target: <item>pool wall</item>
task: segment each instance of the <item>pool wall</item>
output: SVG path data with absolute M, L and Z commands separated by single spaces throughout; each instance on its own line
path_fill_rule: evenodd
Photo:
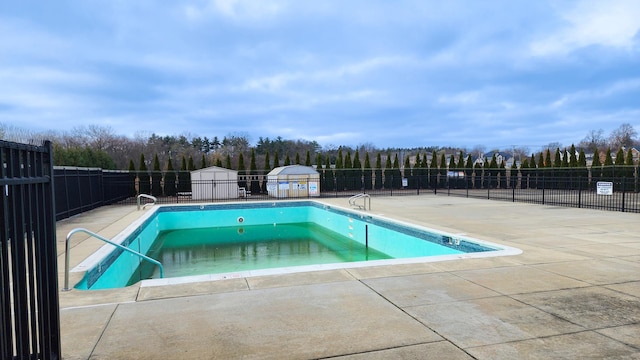
M 353 240 L 396 258 L 424 257 L 434 255 L 425 250 L 425 240 L 446 247 L 445 252 L 437 255 L 502 250 L 500 248 L 470 240 L 461 235 L 457 236 L 384 219 L 369 214 L 338 208 L 313 201 L 295 201 L 291 202 L 268 202 L 197 205 L 172 205 L 158 206 L 129 227 L 120 236 L 120 243 L 144 254 L 148 252 L 160 231 L 197 228 L 258 225 L 312 222 Z M 127 282 L 143 260 L 135 255 L 127 253 L 110 245 L 105 245 L 100 251 L 77 267 L 73 271 L 86 271 L 86 275 L 76 288 L 87 289 L 120 287 Z

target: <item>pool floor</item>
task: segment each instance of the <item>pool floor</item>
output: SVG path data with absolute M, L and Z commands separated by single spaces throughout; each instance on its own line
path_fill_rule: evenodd
M 221 227 L 175 230 L 160 232 L 149 255 L 163 264 L 165 277 L 176 277 L 223 273 L 296 266 L 389 259 L 392 257 L 313 223 L 295 223 L 289 224 Z M 143 261 L 140 270 L 135 273 L 129 281 L 129 285 L 146 278 L 159 278 L 158 268 Z

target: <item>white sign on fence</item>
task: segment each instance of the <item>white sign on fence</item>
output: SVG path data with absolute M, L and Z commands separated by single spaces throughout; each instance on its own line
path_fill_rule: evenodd
M 597 182 L 597 194 L 600 195 L 613 195 L 613 182 Z

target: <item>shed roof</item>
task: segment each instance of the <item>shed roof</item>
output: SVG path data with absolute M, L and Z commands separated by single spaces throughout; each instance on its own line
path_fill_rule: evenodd
M 312 167 L 305 166 L 299 165 L 291 165 L 285 166 L 275 168 L 268 173 L 268 175 L 309 175 L 320 174 Z
M 236 173 L 239 171 L 230 169 L 214 166 L 212 166 L 210 167 L 204 168 L 192 171 L 192 173 L 207 172 L 227 172 Z

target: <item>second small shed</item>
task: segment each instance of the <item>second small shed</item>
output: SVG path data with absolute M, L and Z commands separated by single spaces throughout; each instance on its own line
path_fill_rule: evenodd
M 290 165 L 274 168 L 267 176 L 267 189 L 269 196 L 280 198 L 315 197 L 320 196 L 320 188 L 319 173 L 312 167 L 297 165 Z

